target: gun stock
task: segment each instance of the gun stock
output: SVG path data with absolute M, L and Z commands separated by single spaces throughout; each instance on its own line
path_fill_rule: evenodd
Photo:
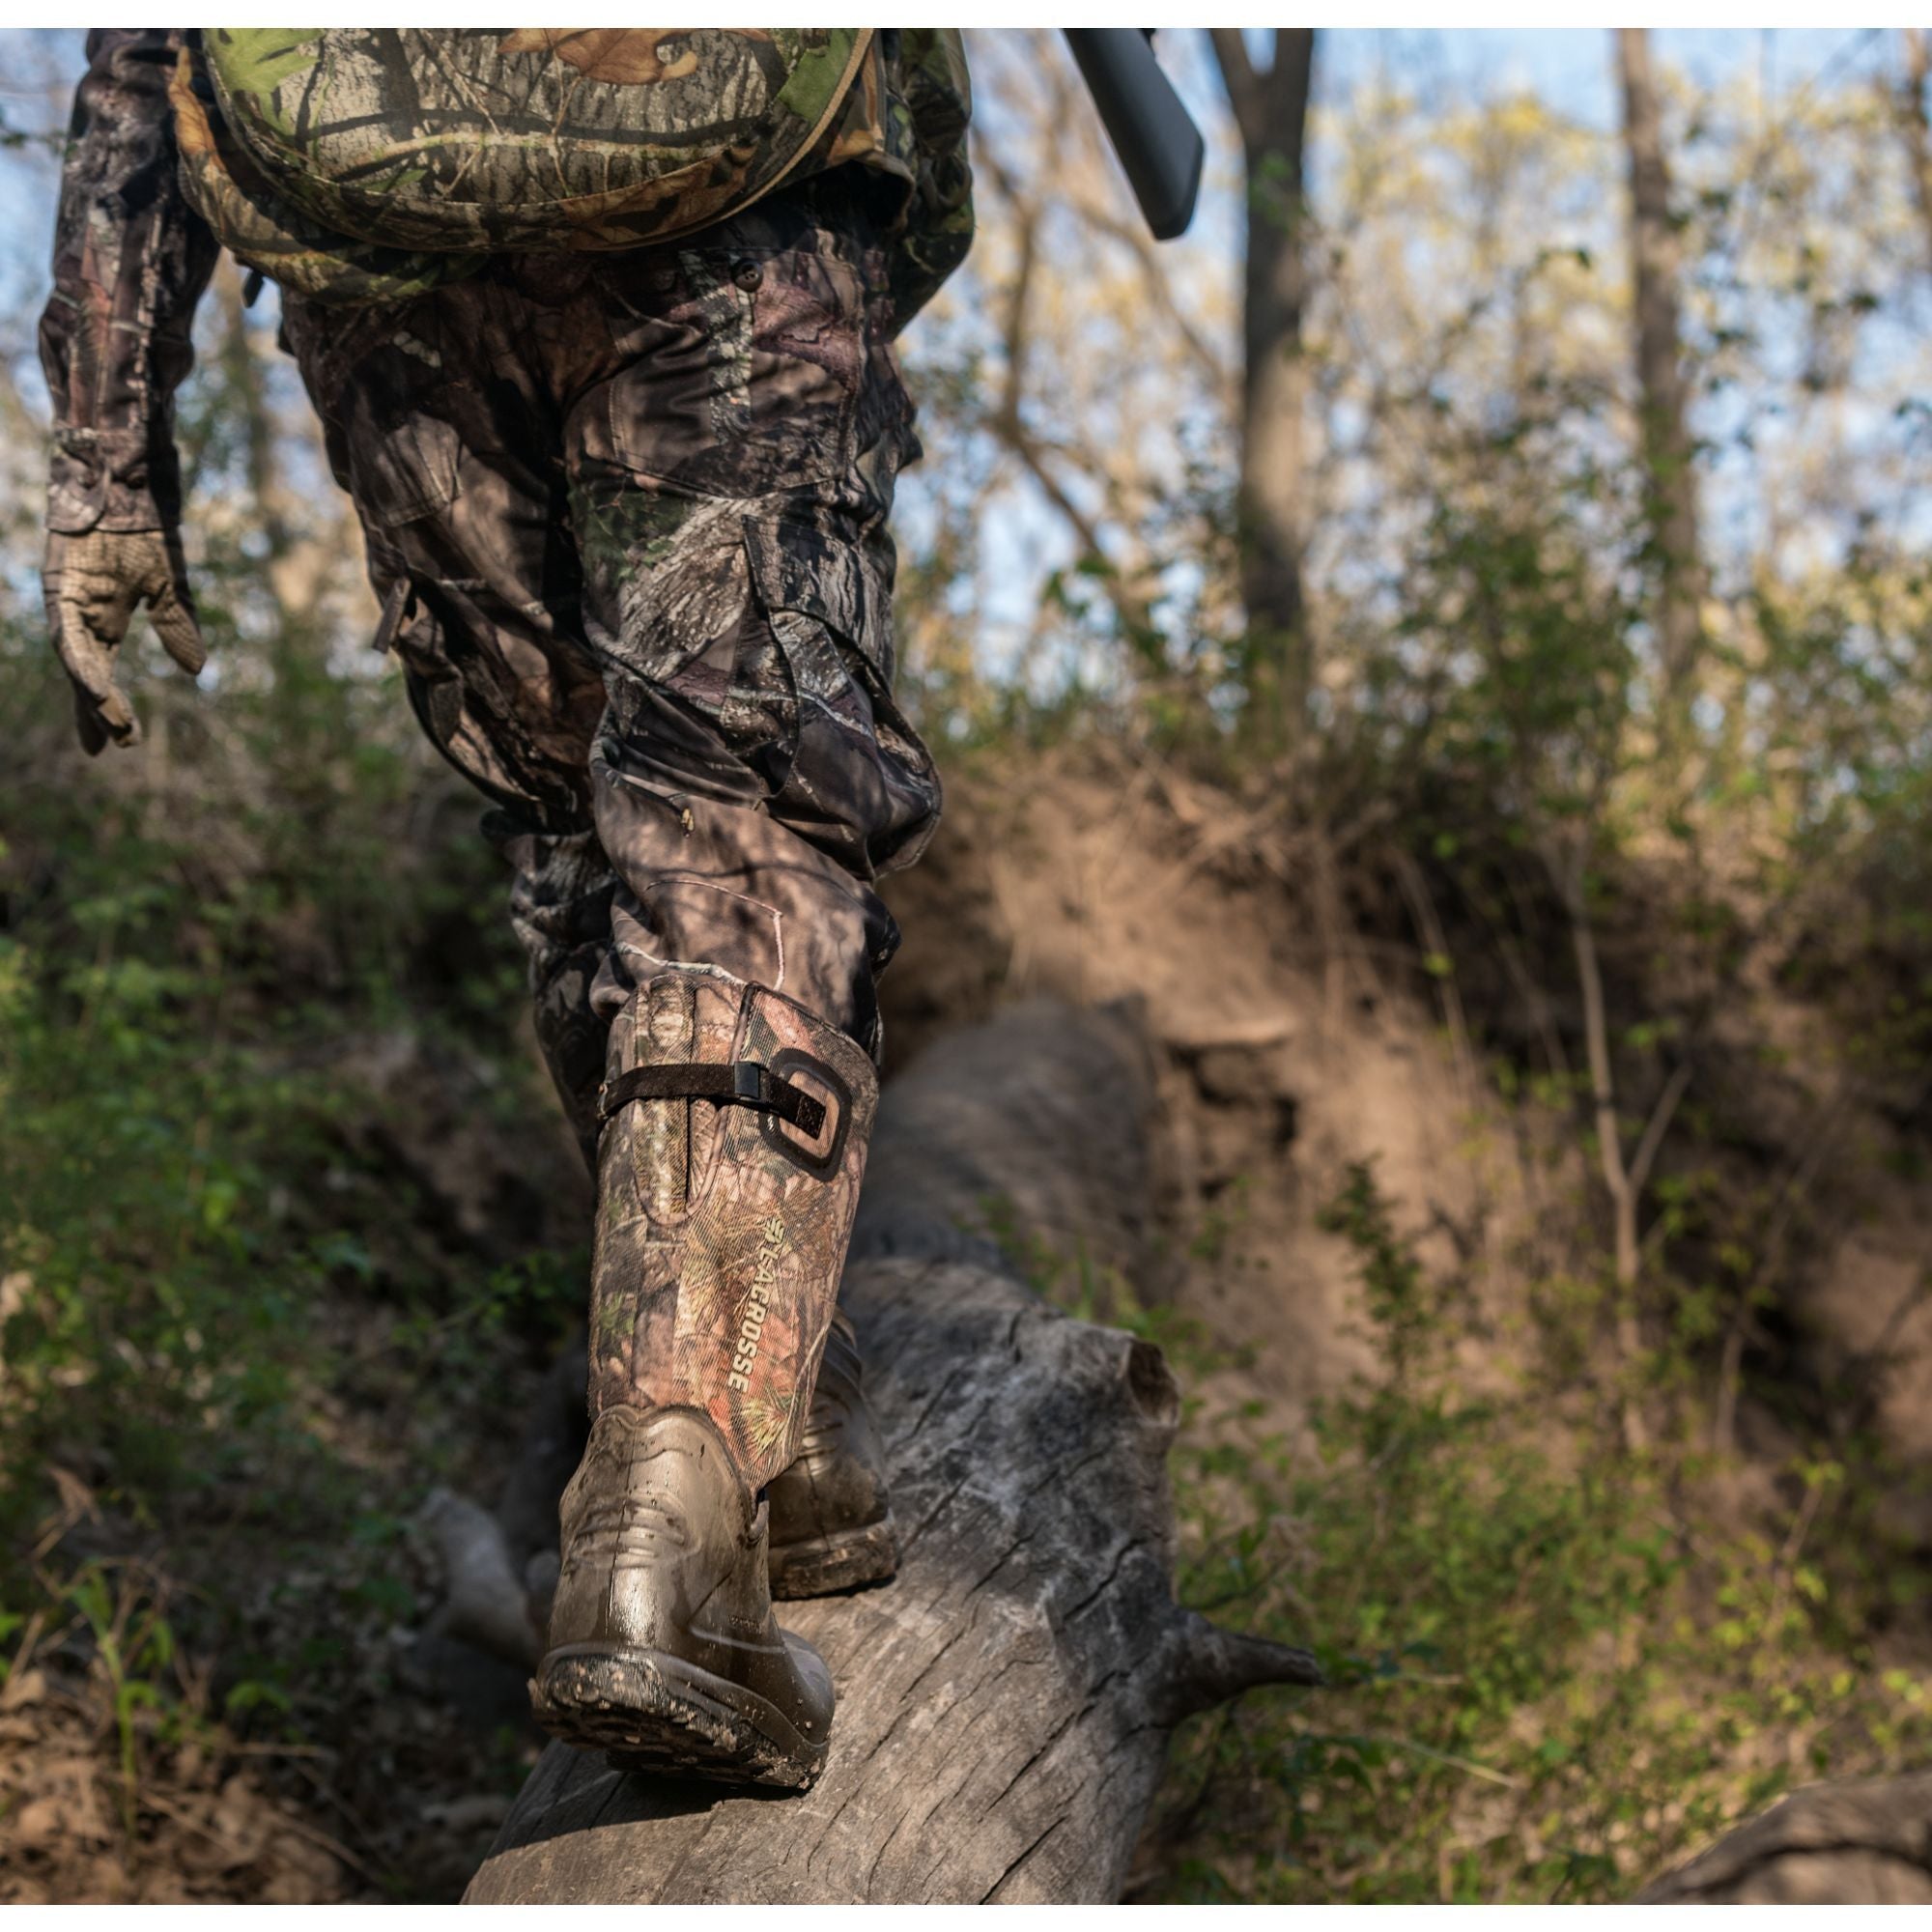
M 1185 232 L 1194 213 L 1205 156 L 1204 138 L 1153 55 L 1150 31 L 1122 29 L 1065 29 L 1065 37 L 1149 226 L 1157 241 L 1174 240 Z

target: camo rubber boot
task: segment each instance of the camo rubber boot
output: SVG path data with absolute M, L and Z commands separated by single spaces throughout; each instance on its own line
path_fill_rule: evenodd
M 889 1579 L 897 1571 L 897 1548 L 879 1441 L 864 1395 L 862 1363 L 855 1331 L 843 1312 L 835 1314 L 798 1457 L 769 1486 L 771 1596 L 785 1600 L 815 1598 Z
M 531 1697 L 538 1720 L 570 1745 L 606 1750 L 622 1766 L 803 1789 L 825 1764 L 834 1699 L 829 1673 L 810 1644 L 779 1630 L 770 1606 L 767 1486 L 796 1459 L 807 1426 L 856 1207 L 877 1094 L 871 1060 L 850 1037 L 781 995 L 713 969 L 680 967 L 659 973 L 634 993 L 612 1024 L 604 1094 L 590 1340 L 590 1445 L 563 1501 L 561 1573 Z

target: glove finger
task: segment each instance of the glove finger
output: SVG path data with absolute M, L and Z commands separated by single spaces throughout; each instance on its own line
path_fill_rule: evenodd
M 103 627 L 98 603 L 64 584 L 57 587 L 51 602 L 53 642 L 60 661 L 77 686 L 100 702 L 113 688 L 114 660 L 120 635 L 111 625 Z
M 140 742 L 142 731 L 119 691 L 112 693 L 112 703 L 118 714 L 112 728 L 105 718 L 105 708 L 91 694 L 76 682 L 72 688 L 76 728 L 80 743 L 87 755 L 96 757 L 111 741 L 128 748 Z
M 84 752 L 89 757 L 98 756 L 110 741 L 90 696 L 75 685 L 72 692 L 76 732 Z
M 62 660 L 72 689 L 77 731 L 84 751 L 95 756 L 110 742 L 132 747 L 141 740 L 140 726 L 126 696 L 107 674 L 103 679 L 94 669 L 80 669 L 63 651 Z
M 115 648 L 126 629 L 126 615 L 96 598 L 72 591 L 63 582 L 52 597 L 53 641 L 60 661 L 74 688 L 77 721 L 83 746 L 93 755 L 109 740 L 128 746 L 139 741 L 139 727 L 128 702 L 114 681 Z
M 190 676 L 197 674 L 207 660 L 207 651 L 190 604 L 174 582 L 170 582 L 150 596 L 148 604 L 150 618 L 156 635 L 172 660 Z

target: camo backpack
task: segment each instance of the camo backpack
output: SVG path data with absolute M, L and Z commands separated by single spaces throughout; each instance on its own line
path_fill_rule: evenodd
M 304 294 L 348 301 L 407 293 L 468 273 L 487 253 L 627 248 L 675 238 L 743 208 L 781 184 L 878 146 L 882 86 L 874 29 L 205 29 L 185 55 L 172 90 L 185 186 L 221 240 L 244 260 Z

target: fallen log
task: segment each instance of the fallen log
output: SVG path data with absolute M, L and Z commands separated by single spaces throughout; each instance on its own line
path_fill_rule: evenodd
M 1653 1883 L 1637 1898 L 1639 1904 L 1776 1904 L 1842 1905 L 1932 1903 L 1932 1774 L 1883 1779 L 1832 1781 L 1802 1788 L 1730 1833 L 1688 1864 Z
M 783 1605 L 782 1620 L 821 1647 L 839 1690 L 830 1766 L 810 1794 L 777 1799 L 617 1773 L 599 1756 L 550 1746 L 467 1893 L 466 1902 L 1075 1902 L 1118 1899 L 1176 1722 L 1258 1684 L 1317 1682 L 1308 1654 L 1220 1630 L 1173 1602 L 1173 1517 L 1164 1463 L 1179 1415 L 1177 1386 L 1157 1348 L 1054 1311 L 1019 1281 L 997 1246 L 962 1227 L 989 1191 L 1019 1194 L 1020 1231 L 1035 1227 L 1025 1203 L 1050 1203 L 1060 1234 L 1091 1224 L 1102 1251 L 1124 1252 L 1143 1208 L 1126 1178 L 1145 1172 L 1148 1089 L 1124 1021 L 1035 1003 L 949 1044 L 943 1080 L 909 1078 L 887 1091 L 866 1216 L 842 1296 L 866 1350 L 869 1395 L 886 1447 L 903 1559 L 893 1583 L 846 1597 Z

